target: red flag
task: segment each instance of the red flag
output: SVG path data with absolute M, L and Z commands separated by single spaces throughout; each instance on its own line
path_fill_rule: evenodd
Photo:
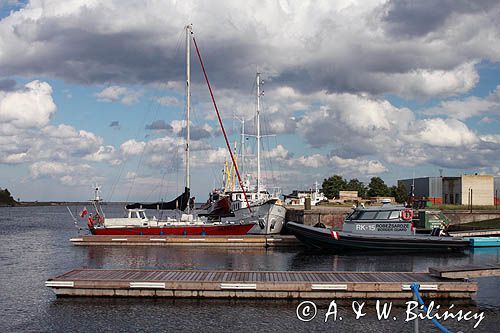
M 82 218 L 85 217 L 85 216 L 88 212 L 86 207 L 85 206 L 80 214 L 81 219 Z

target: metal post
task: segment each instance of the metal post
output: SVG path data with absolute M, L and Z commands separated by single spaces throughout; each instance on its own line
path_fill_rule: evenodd
M 473 190 L 471 187 L 470 192 L 470 213 L 472 213 L 473 205 Z
M 417 317 L 414 321 L 414 333 L 419 333 L 419 318 Z M 415 293 L 413 293 L 413 300 L 417 302 L 418 305 L 418 299 Z M 419 307 L 417 308 L 419 313 L 420 313 L 420 311 Z
M 495 190 L 495 197 L 494 199 L 495 207 L 496 211 L 498 209 L 497 204 L 498 206 L 498 190 Z
M 471 190 L 469 187 L 468 192 L 468 199 L 467 204 L 469 211 L 471 208 Z

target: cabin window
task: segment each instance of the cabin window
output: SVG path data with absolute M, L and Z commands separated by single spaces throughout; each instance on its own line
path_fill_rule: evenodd
M 391 213 L 391 211 L 380 211 L 377 215 L 377 219 L 380 220 L 384 220 L 389 219 L 389 217 Z
M 139 216 L 141 219 L 145 219 L 145 213 L 143 212 L 139 212 Z
M 241 200 L 241 194 L 237 194 L 236 196 L 237 200 Z
M 400 216 L 400 211 L 391 211 L 391 213 L 389 217 L 389 219 L 398 219 Z
M 378 211 L 364 211 L 362 215 L 359 218 L 359 219 L 364 220 L 375 219 L 376 214 L 377 216 Z
M 354 220 L 358 219 L 359 215 L 360 215 L 361 211 L 356 210 L 352 212 L 347 218 L 347 219 Z

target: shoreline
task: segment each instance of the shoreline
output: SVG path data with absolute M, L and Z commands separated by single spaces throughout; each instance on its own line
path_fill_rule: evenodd
M 88 202 L 77 202 L 55 201 L 50 201 L 46 202 L 36 201 L 31 202 L 15 202 L 14 204 L 6 203 L 0 203 L 0 207 L 23 207 L 46 206 L 83 206 L 91 204 Z M 118 202 L 106 202 L 108 203 L 104 203 L 104 205 L 115 204 L 124 204 L 126 203 Z

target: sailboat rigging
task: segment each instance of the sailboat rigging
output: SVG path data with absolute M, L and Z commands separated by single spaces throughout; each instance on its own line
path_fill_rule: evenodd
M 261 90 L 262 81 L 259 72 L 256 76 L 257 90 L 256 129 L 256 135 L 252 135 L 257 139 L 257 167 L 256 188 L 250 188 L 248 180 L 243 185 L 241 181 L 239 189 L 232 188 L 228 191 L 226 187 L 221 191 L 215 191 L 210 194 L 209 202 L 206 204 L 207 214 L 211 219 L 227 222 L 246 221 L 256 225 L 248 232 L 252 234 L 275 234 L 280 233 L 284 223 L 286 210 L 278 198 L 270 194 L 261 184 L 261 164 L 260 141 L 262 137 L 260 127 L 260 99 L 263 94 Z M 241 197 L 244 193 L 248 193 L 248 197 L 243 201 Z M 244 141 L 245 135 L 242 128 L 242 141 Z
M 124 218 L 106 218 L 100 204 L 99 188 L 95 186 L 95 195 L 92 201 L 95 211 L 88 219 L 88 227 L 92 234 L 111 235 L 226 235 L 244 235 L 254 226 L 254 222 L 242 220 L 238 221 L 209 221 L 205 218 L 191 214 L 190 189 L 190 92 L 190 45 L 193 40 L 206 79 L 208 84 L 208 79 L 192 30 L 192 24 L 185 27 L 186 33 L 186 143 L 185 150 L 186 154 L 185 167 L 185 189 L 183 194 L 169 202 L 147 203 L 136 203 L 126 206 L 128 215 Z M 145 209 L 174 210 L 187 211 L 178 218 L 168 217 L 164 220 L 153 219 L 147 218 Z M 211 95 L 221 127 L 227 142 L 227 137 L 209 84 Z M 239 173 L 235 164 L 235 171 Z

